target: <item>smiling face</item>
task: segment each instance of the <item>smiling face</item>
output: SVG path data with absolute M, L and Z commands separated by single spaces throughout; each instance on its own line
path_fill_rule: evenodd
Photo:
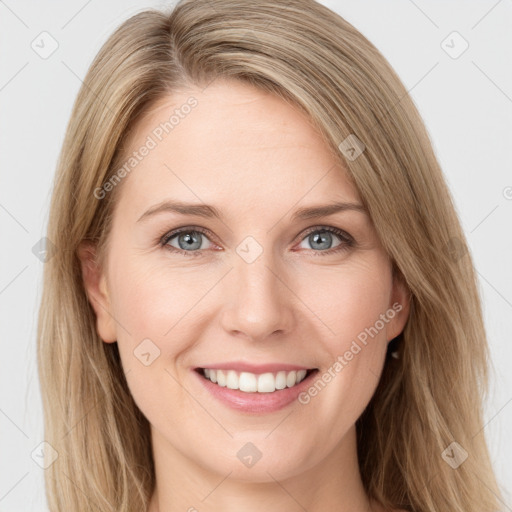
M 149 135 L 156 143 L 122 181 L 110 236 L 106 272 L 96 275 L 83 257 L 84 276 L 89 297 L 97 315 L 97 329 L 104 342 L 117 341 L 128 384 L 135 401 L 151 424 L 154 452 L 199 466 L 207 471 L 242 480 L 262 481 L 281 480 L 330 461 L 354 451 L 354 425 L 375 391 L 384 364 L 387 342 L 402 331 L 408 312 L 405 289 L 393 280 L 390 262 L 351 182 L 305 117 L 281 99 L 241 83 L 217 81 L 205 89 L 178 93 L 162 101 L 143 118 L 130 138 L 127 157 L 147 143 Z M 250 389 L 262 374 L 295 367 L 319 370 L 300 384 L 300 400 L 290 377 L 292 387 L 268 393 L 277 384 L 270 375 L 263 377 L 267 392 L 230 391 L 206 380 L 196 368 L 231 368 L 237 363 L 249 365 L 241 385 Z M 198 101 L 168 134 L 157 129 L 192 96 Z M 306 215 L 305 209 L 345 203 L 337 212 L 320 216 Z M 257 454 L 252 445 L 263 455 L 252 467 L 242 462 L 243 456 Z M 176 203 L 202 207 L 187 215 Z M 227 385 L 236 382 L 232 373 Z

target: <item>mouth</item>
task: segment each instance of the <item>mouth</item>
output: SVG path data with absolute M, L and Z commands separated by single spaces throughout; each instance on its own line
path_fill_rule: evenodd
M 194 371 L 198 373 L 201 377 L 218 386 L 247 393 L 273 393 L 288 388 L 293 388 L 311 376 L 319 371 L 318 368 L 287 371 L 283 370 L 275 372 L 269 372 L 257 374 L 243 371 L 242 372 L 230 369 L 220 369 L 196 368 Z

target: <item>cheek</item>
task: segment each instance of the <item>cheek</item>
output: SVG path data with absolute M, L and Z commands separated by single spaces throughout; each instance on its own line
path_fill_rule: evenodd
M 112 311 L 118 325 L 118 341 L 126 371 L 134 364 L 138 370 L 141 363 L 133 357 L 138 346 L 145 340 L 147 347 L 151 348 L 148 338 L 157 348 L 152 348 L 155 353 L 160 352 L 159 360 L 155 359 L 155 363 L 162 365 L 164 360 L 171 366 L 178 366 L 180 354 L 184 352 L 201 337 L 201 330 L 215 325 L 215 315 L 222 311 L 222 300 L 229 301 L 235 285 L 231 278 L 221 279 L 229 269 L 228 265 L 202 264 L 195 265 L 188 261 L 171 260 L 154 264 L 149 256 L 127 256 L 111 269 Z M 283 281 L 291 283 L 289 299 L 283 308 L 292 308 L 298 325 L 292 325 L 290 336 L 294 337 L 297 333 L 293 331 L 303 327 L 320 341 L 310 352 L 318 351 L 323 364 L 333 362 L 351 348 L 352 341 L 362 337 L 388 308 L 391 289 L 391 274 L 386 261 L 377 253 L 372 251 L 357 257 L 349 258 L 337 265 L 306 263 L 301 268 L 291 265 Z M 386 331 L 385 326 L 376 336 L 368 337 L 368 343 L 353 360 L 350 365 L 355 367 L 365 365 L 372 369 L 374 355 L 379 359 L 385 346 Z
M 112 299 L 113 313 L 118 324 L 120 350 L 132 352 L 145 339 L 149 338 L 168 359 L 169 364 L 192 343 L 193 336 L 200 337 L 199 327 L 214 326 L 215 315 L 222 312 L 222 299 L 231 302 L 229 294 L 233 291 L 233 283 L 228 275 L 226 280 L 221 279 L 229 267 L 225 265 L 203 264 L 192 265 L 188 262 L 151 265 L 149 257 L 128 257 L 123 259 L 121 264 L 111 269 L 113 294 Z M 379 254 L 372 252 L 336 265 L 310 264 L 299 269 L 292 265 L 284 280 L 292 284 L 288 303 L 283 304 L 283 308 L 292 308 L 298 325 L 290 326 L 292 330 L 304 327 L 319 340 L 318 351 L 328 357 L 334 358 L 350 349 L 352 340 L 362 337 L 388 308 L 391 290 L 391 274 L 386 262 Z M 379 344 L 377 340 L 386 339 L 386 323 L 377 337 L 372 337 L 364 352 L 369 356 Z M 370 358 L 357 357 L 359 364 Z
M 119 351 L 130 390 L 138 406 L 150 417 L 162 416 L 165 412 L 162 408 L 162 390 L 166 390 L 178 400 L 184 397 L 179 391 L 179 382 L 187 378 L 188 369 L 183 361 L 184 357 L 200 338 L 218 302 L 218 296 L 215 303 L 208 300 L 208 294 L 226 271 L 224 267 L 216 272 L 210 268 L 202 270 L 197 266 L 165 262 L 151 263 L 151 257 L 126 256 L 111 271 L 112 311 L 116 319 Z
M 325 341 L 329 344 L 330 352 L 349 349 L 350 341 L 375 324 L 381 314 L 385 313 L 389 307 L 392 289 L 392 282 L 391 271 L 385 261 L 377 255 L 368 255 L 367 259 L 354 260 L 352 264 L 341 265 L 337 268 L 333 267 L 314 272 L 312 277 L 300 280 L 301 286 L 296 292 L 325 325 Z M 379 322 L 379 333 L 381 338 L 386 336 L 386 322 L 381 326 Z
M 197 288 L 178 271 L 173 274 L 145 266 L 142 260 L 131 265 L 117 267 L 112 273 L 112 285 L 114 292 L 112 304 L 117 323 L 118 345 L 123 368 L 130 391 L 136 404 L 145 416 L 152 424 L 163 425 L 170 431 L 180 431 L 180 416 L 171 412 L 178 410 L 186 410 L 187 402 L 186 394 L 180 392 L 180 384 L 183 374 L 177 371 L 180 355 L 187 349 L 191 338 L 184 330 L 190 320 L 186 314 L 192 305 L 199 300 Z M 172 407 L 163 406 L 167 401 Z
M 126 327 L 126 331 L 119 329 L 121 337 L 127 331 L 131 333 L 133 344 L 142 337 L 150 337 L 161 349 L 179 351 L 180 347 L 174 335 L 197 313 L 197 304 L 213 285 L 215 281 L 207 274 L 182 266 L 175 269 L 163 266 L 153 266 L 142 258 L 135 258 L 126 261 L 126 265 L 117 267 L 113 270 L 112 287 L 114 292 L 113 309 L 117 319 Z M 165 347 L 165 340 L 173 340 L 169 347 Z
M 340 268 L 339 272 L 322 275 L 316 274 L 314 293 L 310 287 L 309 292 L 303 291 L 303 295 L 307 297 L 306 302 L 328 328 L 321 331 L 326 333 L 322 340 L 321 348 L 324 352 L 324 365 L 317 379 L 299 401 L 317 417 L 331 418 L 332 430 L 326 434 L 332 443 L 341 437 L 350 425 L 354 423 L 367 405 L 377 386 L 385 359 L 387 344 L 387 327 L 395 314 L 390 305 L 392 279 L 390 270 L 384 260 L 375 258 L 346 268 Z

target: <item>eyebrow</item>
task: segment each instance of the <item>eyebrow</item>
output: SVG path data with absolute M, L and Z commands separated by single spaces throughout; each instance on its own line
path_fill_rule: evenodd
M 136 222 L 139 222 L 152 216 L 164 212 L 169 212 L 184 215 L 198 216 L 206 218 L 215 218 L 222 220 L 223 217 L 219 210 L 213 206 L 205 204 L 199 204 L 187 203 L 176 201 L 165 201 L 150 208 L 145 212 L 141 216 Z M 292 217 L 292 220 L 307 220 L 331 215 L 339 212 L 348 211 L 357 211 L 367 215 L 367 209 L 360 203 L 348 202 L 337 202 L 331 204 L 301 208 L 296 211 Z

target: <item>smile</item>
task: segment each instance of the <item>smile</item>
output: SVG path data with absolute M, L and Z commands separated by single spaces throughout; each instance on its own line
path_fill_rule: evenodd
M 205 378 L 221 387 L 225 387 L 229 389 L 241 391 L 247 393 L 270 393 L 287 388 L 292 388 L 308 377 L 315 369 L 306 370 L 269 372 L 258 374 L 247 372 L 239 372 L 234 370 L 222 369 L 218 369 L 198 368 L 197 371 Z
M 212 364 L 213 368 L 201 367 L 191 368 L 196 381 L 202 389 L 217 401 L 237 411 L 252 414 L 264 414 L 276 412 L 297 402 L 298 395 L 311 385 L 319 372 L 319 368 L 309 369 L 291 364 L 277 363 L 258 365 L 245 362 L 233 362 L 225 364 Z

